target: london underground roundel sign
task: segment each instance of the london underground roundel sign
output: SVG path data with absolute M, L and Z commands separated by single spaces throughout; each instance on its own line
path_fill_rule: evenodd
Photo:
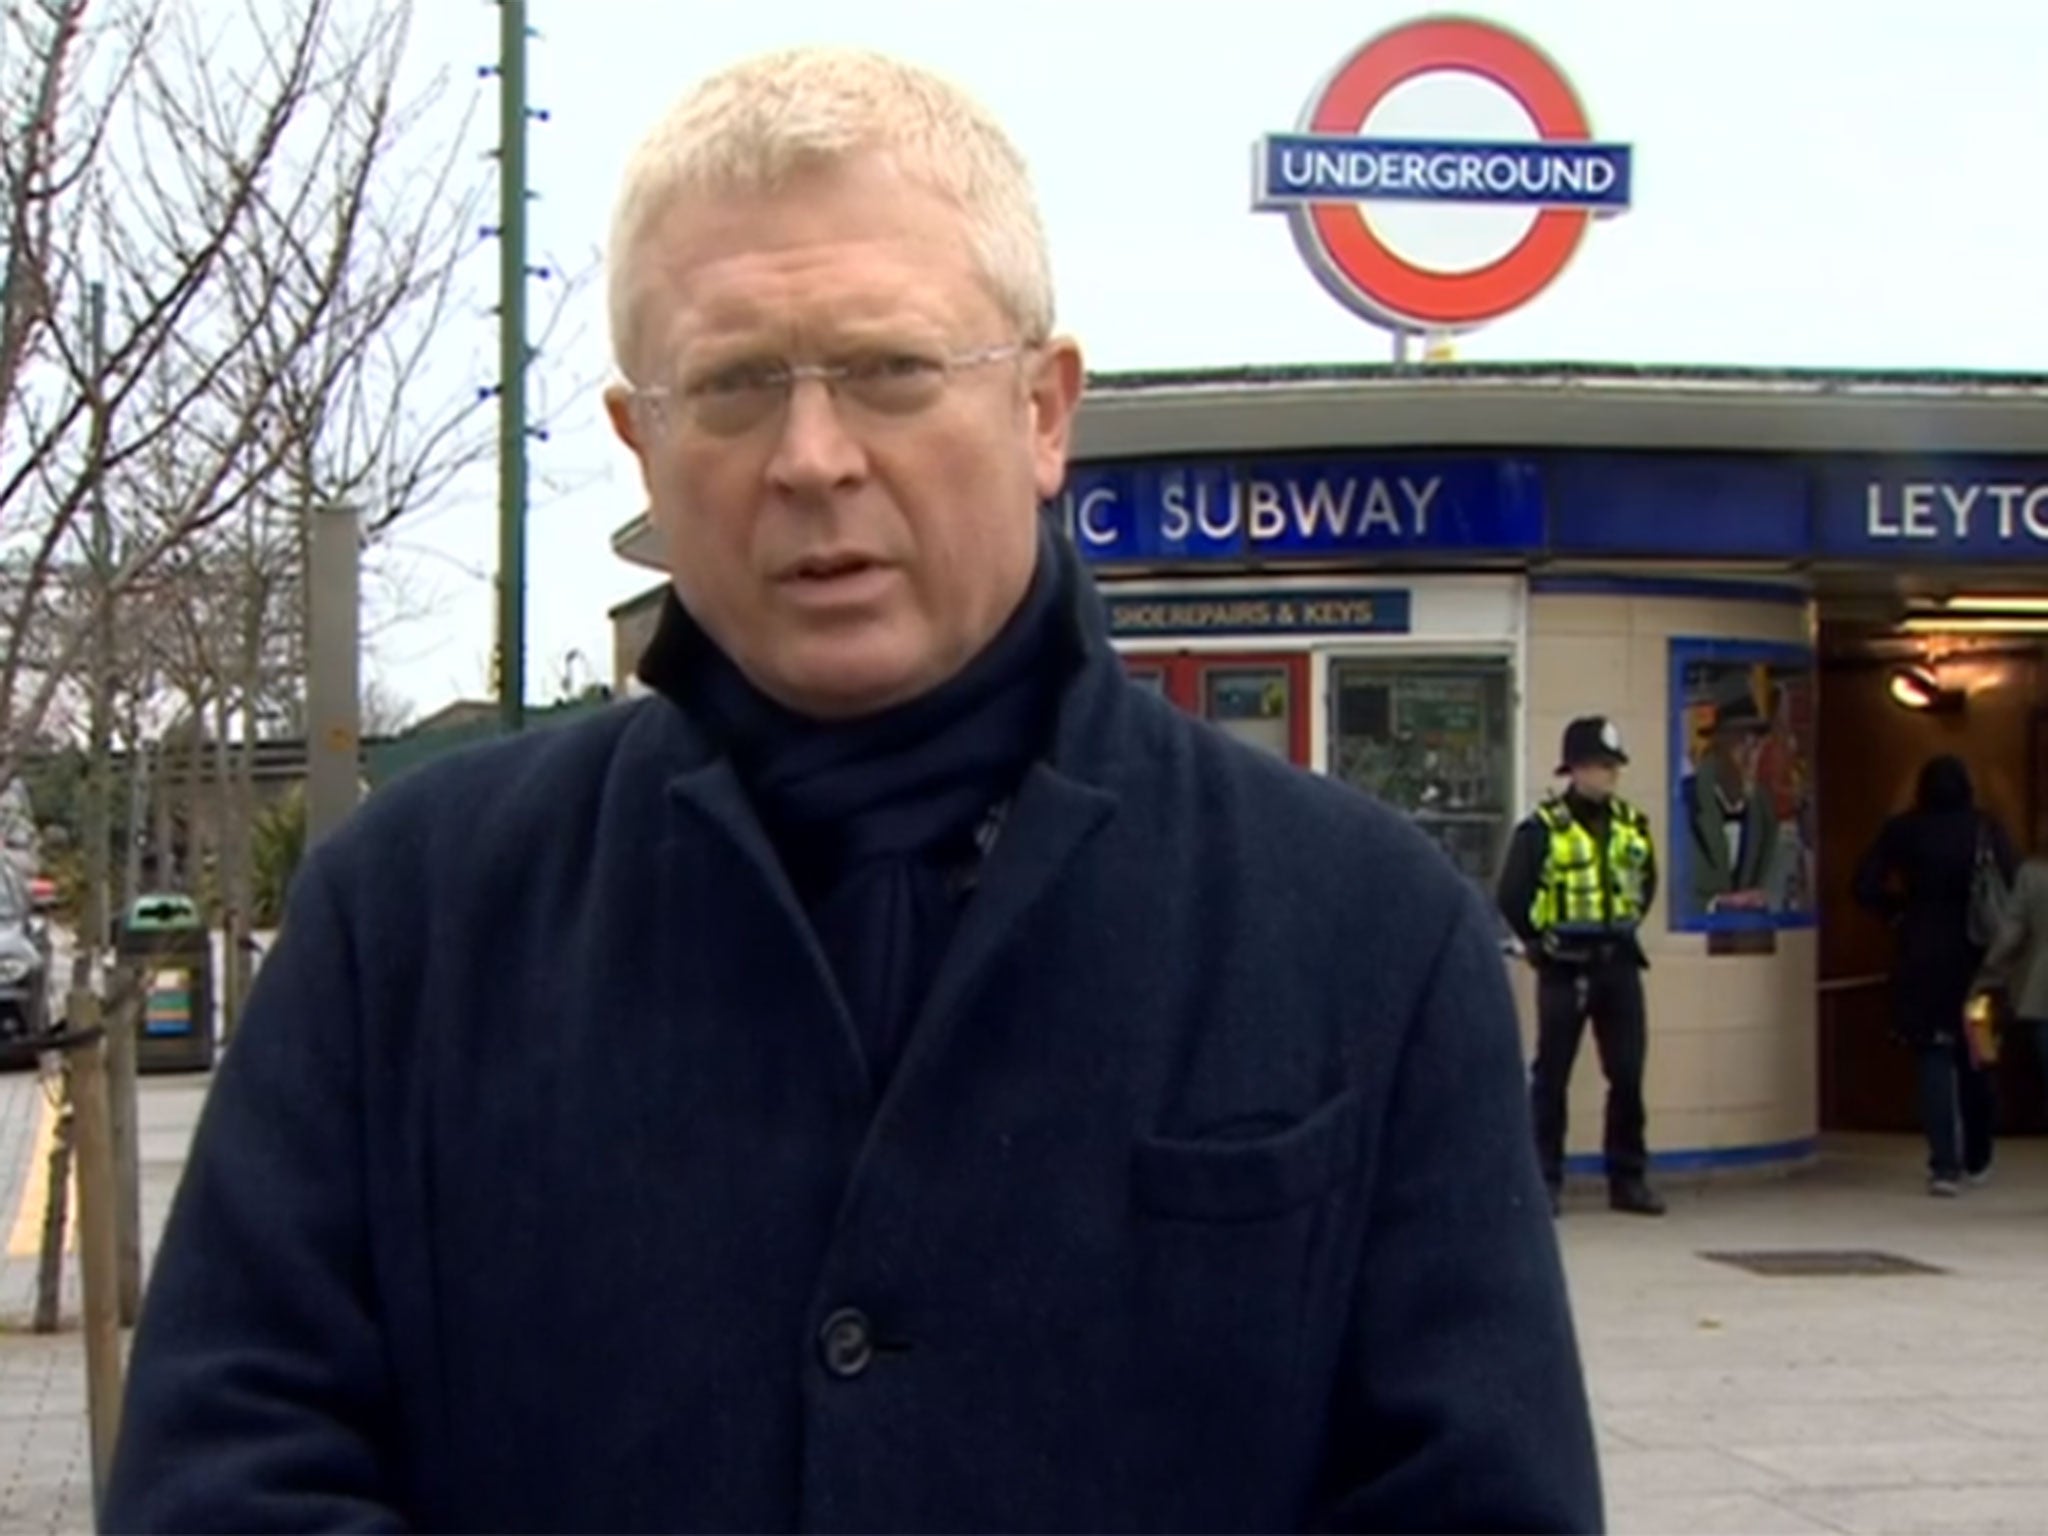
M 1631 148 L 1594 140 L 1586 112 L 1570 82 L 1547 55 L 1523 37 L 1491 22 L 1435 15 L 1391 28 L 1358 47 L 1310 96 L 1295 132 L 1262 137 L 1255 154 L 1254 208 L 1285 213 L 1306 263 L 1335 298 L 1370 321 L 1398 332 L 1467 331 L 1525 305 L 1557 278 L 1575 253 L 1592 219 L 1626 210 L 1631 196 Z M 1370 119 L 1401 89 L 1457 76 L 1507 98 L 1534 133 L 1523 136 L 1460 137 L 1454 132 L 1370 134 Z M 1503 248 L 1473 254 L 1469 237 L 1452 259 L 1426 260 L 1398 247 L 1373 221 L 1418 204 L 1441 204 L 1445 218 L 1473 217 L 1457 209 L 1481 209 L 1498 224 L 1503 209 L 1527 215 Z

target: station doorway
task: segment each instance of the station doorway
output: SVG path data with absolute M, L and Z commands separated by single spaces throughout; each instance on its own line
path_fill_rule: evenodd
M 1970 772 L 1978 804 L 2005 825 L 2022 853 L 2048 853 L 2048 591 L 1999 590 L 1996 574 L 1944 573 L 1939 591 L 1912 590 L 1895 577 L 1837 577 L 1819 593 L 1817 779 L 1820 928 L 1818 1034 L 1821 1130 L 1911 1132 L 1919 1130 L 1913 1059 L 1890 1035 L 1892 933 L 1853 899 L 1856 868 L 1888 816 L 1910 806 L 1921 766 L 1944 752 L 1962 758 Z M 2042 1069 L 2024 1032 L 2007 1030 L 1997 1074 L 2000 1134 L 2048 1134 Z

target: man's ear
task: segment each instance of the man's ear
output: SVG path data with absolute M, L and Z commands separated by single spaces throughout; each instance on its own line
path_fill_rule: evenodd
M 1040 500 L 1048 501 L 1058 493 L 1065 477 L 1075 414 L 1086 380 L 1079 345 L 1069 337 L 1056 337 L 1039 349 L 1033 371 L 1027 383 L 1032 418 L 1034 483 Z
M 634 410 L 634 398 L 629 386 L 622 383 L 614 383 L 606 388 L 603 395 L 605 409 L 615 435 L 623 445 L 638 457 L 644 456 L 644 442 L 639 421 Z

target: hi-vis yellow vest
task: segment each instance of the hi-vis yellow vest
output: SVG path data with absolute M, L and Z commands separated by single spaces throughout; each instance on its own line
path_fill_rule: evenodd
M 1647 821 L 1637 809 L 1618 798 L 1612 801 L 1609 832 L 1604 849 L 1574 817 L 1562 798 L 1552 798 L 1538 807 L 1535 815 L 1548 831 L 1548 848 L 1531 915 L 1532 926 L 1540 932 L 1564 935 L 1599 935 L 1634 929 L 1644 916 L 1644 882 L 1653 854 Z

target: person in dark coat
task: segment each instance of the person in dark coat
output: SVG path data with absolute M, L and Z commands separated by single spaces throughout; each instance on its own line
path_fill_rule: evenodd
M 1993 1157 L 1994 1107 L 1991 1073 L 1973 1062 L 1963 1028 L 1964 1008 L 1985 963 L 1987 947 L 1970 933 L 1972 893 L 1980 859 L 1988 856 L 2008 883 L 2017 871 L 2018 853 L 2002 824 L 1977 808 L 1968 769 L 1959 758 L 1945 754 L 1929 760 L 1921 769 L 1914 808 L 1890 818 L 1862 859 L 1855 878 L 1856 899 L 1893 925 L 1896 949 L 1892 978 L 1893 1032 L 1917 1054 L 1921 1114 L 1929 1150 L 1929 1192 L 1947 1198 L 1958 1193 L 1961 1179 L 1982 1180 Z
M 1426 839 L 1385 807 L 1229 739 L 1127 681 L 1077 552 L 1039 508 L 1059 490 L 1082 373 L 1078 348 L 1053 333 L 1041 234 L 1017 153 L 977 106 L 926 74 L 872 55 L 801 50 L 734 67 L 689 98 L 636 159 L 614 238 L 615 426 L 638 457 L 675 586 L 640 671 L 654 696 L 416 770 L 311 853 L 205 1111 L 146 1296 L 103 1522 L 109 1530 L 1594 1531 L 1603 1519 L 1594 1437 L 1561 1267 L 1530 1147 L 1511 1000 L 1484 903 Z

